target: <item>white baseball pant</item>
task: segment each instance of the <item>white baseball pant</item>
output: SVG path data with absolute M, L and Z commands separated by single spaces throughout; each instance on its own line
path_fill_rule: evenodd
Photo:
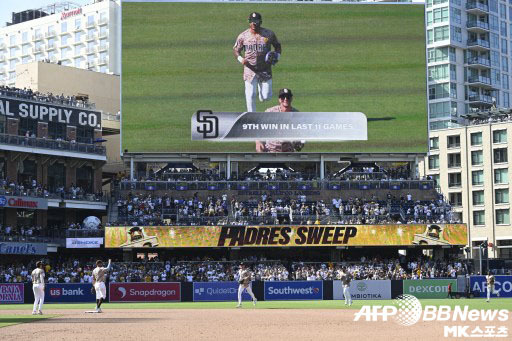
M 244 285 L 240 284 L 238 290 L 238 304 L 241 305 L 242 301 L 242 294 L 244 290 L 245 289 L 252 298 L 254 302 L 256 300 L 256 298 L 252 291 L 251 284 L 249 284 L 246 288 Z
M 499 295 L 499 292 L 495 290 L 495 289 L 494 285 L 490 286 L 488 284 L 487 289 L 487 299 L 489 302 L 491 295 L 491 294 L 495 294 Z
M 344 284 L 343 288 L 343 292 L 345 299 L 345 304 L 350 305 L 352 304 L 352 300 L 349 288 L 349 286 L 345 286 Z
M 45 294 L 44 289 L 44 284 L 40 283 L 38 284 L 33 284 L 33 290 L 35 299 L 33 307 L 33 312 L 42 311 L 42 309 L 44 302 L 44 298 Z
M 94 286 L 95 287 L 96 295 L 96 299 L 102 299 L 100 298 L 106 299 L 106 287 L 104 282 L 96 282 Z
M 261 81 L 255 76 L 251 82 L 245 80 L 245 91 L 247 110 L 249 112 L 256 112 L 256 105 L 255 100 L 256 96 L 256 92 L 258 89 L 259 101 L 269 101 L 272 97 L 272 79 L 265 81 Z

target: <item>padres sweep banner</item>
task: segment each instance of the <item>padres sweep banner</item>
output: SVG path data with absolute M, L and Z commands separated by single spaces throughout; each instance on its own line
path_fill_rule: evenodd
M 467 245 L 467 226 L 463 224 L 441 224 L 433 225 L 418 224 L 416 225 L 328 225 L 300 226 L 293 225 L 287 226 L 217 226 L 185 227 L 181 226 L 117 227 L 106 227 L 105 234 L 105 248 L 166 247 L 272 247 L 295 246 L 395 246 L 418 245 Z

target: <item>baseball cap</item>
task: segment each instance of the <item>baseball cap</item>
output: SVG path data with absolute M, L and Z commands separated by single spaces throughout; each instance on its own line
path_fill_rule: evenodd
M 294 96 L 293 95 L 292 91 L 290 89 L 286 88 L 283 88 L 279 90 L 279 97 L 285 96 L 290 97 Z
M 248 19 L 250 23 L 251 22 L 260 22 L 262 21 L 262 17 L 261 14 L 257 13 L 258 12 L 254 12 L 250 14 Z

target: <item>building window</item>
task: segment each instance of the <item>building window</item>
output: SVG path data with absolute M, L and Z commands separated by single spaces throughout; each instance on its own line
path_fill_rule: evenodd
M 18 135 L 23 136 L 25 136 L 28 131 L 30 135 L 37 132 L 37 121 L 30 118 L 21 118 L 19 119 L 18 128 Z
M 59 138 L 64 140 L 66 137 L 66 125 L 61 123 L 52 122 L 48 122 L 48 134 L 49 138 L 54 140 L 59 139 Z
M 438 150 L 439 148 L 439 138 L 437 137 L 433 137 L 429 139 L 430 143 L 429 149 L 432 150 Z
M 508 169 L 506 168 L 502 168 L 504 169 L 495 169 L 494 172 L 494 183 L 497 184 L 508 184 Z
M 429 44 L 449 39 L 450 26 L 440 26 L 442 27 L 437 27 L 433 29 L 427 30 L 427 36 L 428 42 Z
M 495 203 L 498 204 L 508 204 L 509 202 L 509 190 L 507 189 L 496 189 L 495 192 Z
M 461 10 L 453 7 L 450 8 L 451 16 L 451 23 L 459 24 L 460 26 L 461 22 Z
M 447 144 L 448 148 L 456 148 L 460 147 L 460 135 L 454 135 L 452 136 L 448 136 L 447 139 Z
M 456 193 L 450 193 L 449 196 L 450 205 L 454 207 L 461 207 L 462 205 L 462 193 L 458 192 Z
M 81 25 L 81 20 L 82 19 L 78 18 L 76 19 L 75 20 L 75 29 L 79 29 Z
M 429 85 L 429 99 L 432 100 L 437 99 L 446 98 L 450 96 L 450 83 L 441 83 L 443 84 L 439 84 Z
M 505 129 L 501 130 L 497 130 L 493 131 L 493 143 L 506 143 L 507 141 L 507 130 Z
M 494 163 L 504 163 L 508 162 L 507 148 L 496 148 L 498 149 L 494 149 Z
M 76 185 L 82 188 L 87 192 L 92 192 L 93 188 L 92 184 L 94 183 L 94 173 L 91 167 L 89 166 L 84 166 L 77 169 L 76 170 Z
M 440 187 L 440 175 L 438 174 L 433 174 L 429 175 L 432 180 L 433 180 L 436 187 L 436 188 Z
M 61 45 L 63 46 L 67 45 L 68 39 L 69 36 L 67 35 L 63 35 L 61 38 Z
M 484 177 L 483 170 L 479 170 L 477 171 L 472 171 L 472 185 L 482 185 L 484 181 Z
M 476 225 L 485 225 L 485 211 L 473 211 L 473 224 Z
M 451 47 L 443 47 L 439 48 L 429 48 L 428 51 L 428 63 L 440 62 L 447 61 L 456 62 L 456 57 L 455 48 Z
M 430 170 L 435 169 L 439 169 L 439 155 L 432 155 L 428 157 L 429 163 L 429 168 Z
M 509 209 L 497 209 L 496 212 L 496 224 L 507 225 L 511 224 L 510 223 L 509 214 Z
M 472 151 L 471 154 L 471 160 L 472 166 L 476 166 L 484 164 L 483 163 L 483 151 L 479 150 L 481 151 Z
M 87 21 L 88 25 L 94 25 L 94 15 L 90 15 L 87 17 Z
M 473 205 L 483 205 L 484 203 L 484 191 L 482 190 L 480 191 L 473 191 L 472 195 L 473 199 Z
M 480 132 L 476 133 L 471 133 L 471 146 L 481 146 L 482 144 L 482 133 Z
M 432 118 L 451 118 L 451 116 L 456 116 L 457 110 L 457 104 L 458 103 L 449 101 L 447 102 L 433 103 L 429 104 L 429 117 Z
M 461 185 L 461 173 L 449 173 L 448 186 L 451 187 L 460 187 Z
M 67 33 L 67 23 L 68 22 L 65 21 L 61 22 L 61 33 Z
M 508 68 L 508 60 L 507 56 L 502 56 L 502 70 L 503 72 L 507 72 L 509 71 Z M 504 76 L 503 74 L 503 78 L 506 78 L 505 74 Z M 507 88 L 508 90 L 508 86 L 507 84 Z
M 462 43 L 462 31 L 460 27 L 452 26 L 450 26 L 451 36 L 451 40 L 461 43 Z
M 460 153 L 451 153 L 449 154 L 448 155 L 448 168 L 457 168 L 461 166 L 461 157 Z
M 512 259 L 512 240 L 508 239 L 510 240 L 497 240 L 498 256 L 498 258 L 507 259 Z
M 52 165 L 48 166 L 48 187 L 51 191 L 55 191 L 57 188 L 66 186 L 66 168 L 64 164 L 62 163 L 57 162 Z
M 438 65 L 429 67 L 429 75 L 428 79 L 429 81 L 433 81 L 448 80 L 450 77 L 450 71 L 449 64 L 444 64 L 442 65 Z

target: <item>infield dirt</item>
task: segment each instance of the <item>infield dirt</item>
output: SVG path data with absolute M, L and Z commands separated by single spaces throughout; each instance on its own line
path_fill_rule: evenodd
M 1 328 L 0 335 L 2 340 L 146 340 L 307 340 L 343 340 L 347 339 L 368 341 L 373 340 L 449 340 L 443 336 L 444 325 L 470 325 L 472 330 L 477 326 L 484 331 L 487 324 L 497 327 L 504 326 L 508 328 L 509 335 L 512 328 L 512 321 L 502 322 L 421 322 L 409 327 L 400 326 L 393 321 L 379 322 L 354 321 L 354 313 L 358 310 L 266 309 L 254 309 L 248 305 L 241 309 L 196 309 L 192 310 L 172 309 L 135 310 L 107 309 L 101 314 L 87 314 L 83 311 L 75 310 L 46 310 L 45 314 L 58 314 L 59 317 Z M 15 310 L 8 313 L 12 315 L 25 315 L 31 312 Z

